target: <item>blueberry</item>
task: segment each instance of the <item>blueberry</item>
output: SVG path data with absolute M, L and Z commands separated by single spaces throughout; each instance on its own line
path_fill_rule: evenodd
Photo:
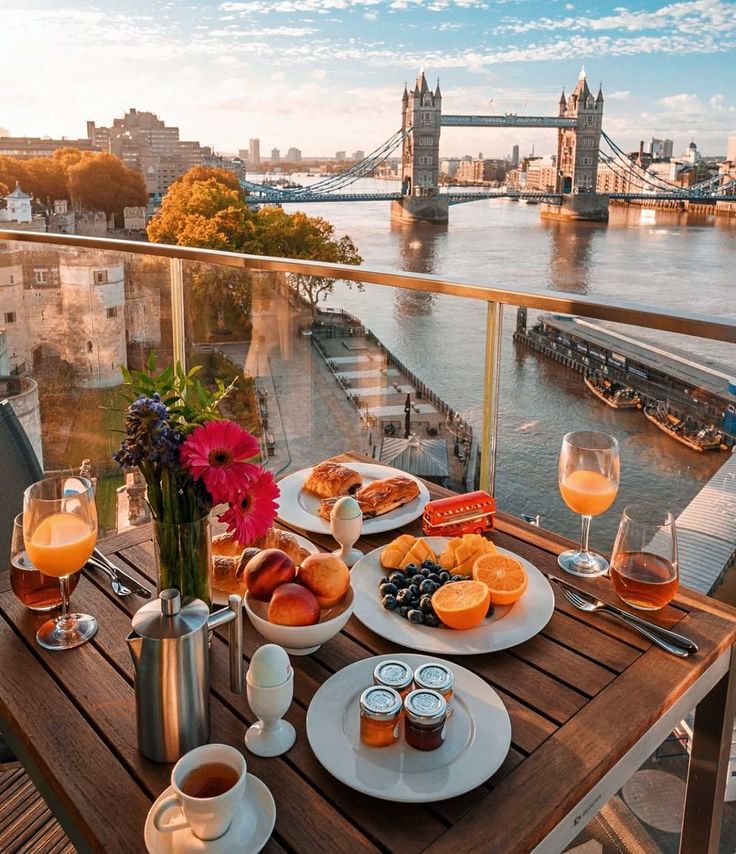
M 388 576 L 384 576 L 380 579 L 379 584 L 379 585 L 386 584 L 384 583 L 389 583 L 389 578 Z
M 426 613 L 430 612 L 433 610 L 431 602 L 431 594 L 425 594 L 420 597 L 419 603 L 420 609 Z
M 425 578 L 421 574 L 417 573 L 410 578 L 410 582 L 418 587 L 422 582 Z
M 465 576 L 461 575 L 452 575 L 451 577 L 451 581 L 453 582 L 464 581 L 468 579 Z
M 424 624 L 431 627 L 438 627 L 442 624 L 436 614 L 430 612 L 424 614 Z
M 418 568 L 416 564 L 412 563 L 405 567 L 405 572 L 407 576 L 409 576 L 415 574 L 418 570 Z
M 433 561 L 429 560 L 430 559 L 426 559 L 422 561 L 421 566 L 424 569 L 432 569 L 434 565 Z
M 425 616 L 421 610 L 413 609 L 407 613 L 407 618 L 411 623 L 420 624 L 425 623 Z
M 406 579 L 405 575 L 401 572 L 397 572 L 392 573 L 389 577 L 389 582 L 395 584 L 399 590 L 400 589 L 406 586 Z
M 420 574 L 426 579 L 430 574 L 431 570 L 427 568 L 424 568 L 420 570 Z
M 380 588 L 379 588 L 381 595 L 397 595 L 398 589 L 396 585 L 390 582 L 380 584 Z
M 428 581 L 429 580 L 437 584 L 441 583 L 440 582 L 440 577 L 437 573 L 433 572 L 431 572 L 428 577 Z
M 491 604 L 488 609 L 486 616 L 487 618 L 493 616 L 495 612 L 495 607 Z
M 399 605 L 411 605 L 414 599 L 414 598 L 408 589 L 402 589 L 397 593 L 396 600 Z
M 418 598 L 420 594 L 421 585 L 418 585 L 413 583 L 409 585 L 408 589 L 413 599 L 414 598 Z
M 450 580 L 451 576 L 450 573 L 445 570 L 442 570 L 439 574 L 439 579 L 441 584 L 443 584 Z
M 390 610 L 396 609 L 397 605 L 397 598 L 392 595 L 385 595 L 382 600 L 382 605 L 385 609 Z
M 418 590 L 423 594 L 432 594 L 438 589 L 439 585 L 428 579 L 423 581 Z

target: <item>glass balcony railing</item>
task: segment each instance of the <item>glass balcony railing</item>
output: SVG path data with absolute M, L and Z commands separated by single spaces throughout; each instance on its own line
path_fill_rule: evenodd
M 78 466 L 87 458 L 97 479 L 101 524 L 108 532 L 135 522 L 140 502 L 129 508 L 122 475 L 111 459 L 121 421 L 120 367 L 141 368 L 153 352 L 162 367 L 175 359 L 202 366 L 205 379 L 238 378 L 237 389 L 227 402 L 230 414 L 260 436 L 264 462 L 280 475 L 349 449 L 459 489 L 492 488 L 501 508 L 569 536 L 577 536 L 577 520 L 563 504 L 556 485 L 557 455 L 563 433 L 589 427 L 618 435 L 622 446 L 622 484 L 615 508 L 593 523 L 592 543 L 610 549 L 621 507 L 635 498 L 651 499 L 680 513 L 728 458 L 721 450 L 697 452 L 682 436 L 728 449 L 736 436 L 736 419 L 726 410 L 736 402 L 726 365 L 736 363 L 736 321 L 595 298 L 448 281 L 415 274 L 122 241 L 52 235 L 0 232 L 0 379 L 48 469 Z M 631 386 L 642 408 L 614 408 L 603 399 Z

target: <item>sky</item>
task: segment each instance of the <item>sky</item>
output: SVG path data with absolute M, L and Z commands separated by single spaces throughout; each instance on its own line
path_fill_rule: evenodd
M 235 152 L 255 136 L 261 139 L 261 153 L 298 146 L 305 156 L 334 155 L 336 150 L 374 150 L 400 127 L 400 100 L 405 80 L 411 85 L 422 68 L 432 86 L 440 79 L 444 113 L 555 115 L 562 87 L 573 88 L 583 63 L 593 92 L 602 82 L 605 101 L 603 129 L 627 150 L 652 136 L 673 138 L 677 155 L 694 139 L 703 154 L 725 153 L 727 136 L 736 134 L 736 2 L 697 0 L 669 3 L 634 0 L 627 5 L 573 0 L 191 0 L 0 0 L 0 54 L 3 63 L 0 126 L 17 135 L 84 137 L 86 119 L 106 126 L 130 107 L 154 112 L 168 124 L 180 126 L 182 139 L 196 139 L 220 152 Z M 557 148 L 554 130 L 442 129 L 441 154 L 503 156 L 517 142 L 524 152 L 551 153 Z

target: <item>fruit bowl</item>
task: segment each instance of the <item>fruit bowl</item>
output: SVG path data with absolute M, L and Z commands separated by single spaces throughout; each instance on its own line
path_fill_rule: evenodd
M 352 614 L 354 607 L 354 591 L 351 584 L 342 602 L 335 606 L 322 610 L 319 623 L 306 626 L 287 626 L 269 622 L 267 618 L 269 603 L 257 600 L 246 593 L 244 603 L 247 614 L 256 630 L 268 641 L 282 646 L 290 655 L 307 655 L 312 653 L 342 630 Z

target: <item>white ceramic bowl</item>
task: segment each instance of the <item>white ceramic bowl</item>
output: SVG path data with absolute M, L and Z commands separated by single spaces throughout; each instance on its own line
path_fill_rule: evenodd
M 307 655 L 312 653 L 342 630 L 352 614 L 354 607 L 354 591 L 351 584 L 343 601 L 338 605 L 322 611 L 319 623 L 308 626 L 284 626 L 269 622 L 267 618 L 269 603 L 254 599 L 247 592 L 244 601 L 245 609 L 254 627 L 267 641 L 280 645 L 289 653 L 295 655 Z

